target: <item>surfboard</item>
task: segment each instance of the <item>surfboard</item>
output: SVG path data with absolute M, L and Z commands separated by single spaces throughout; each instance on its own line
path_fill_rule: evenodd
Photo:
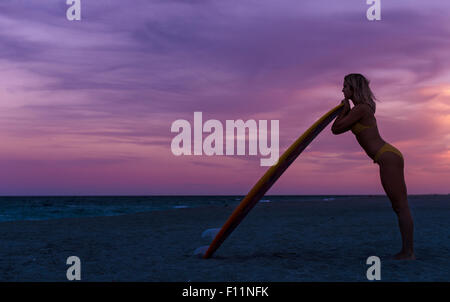
M 325 114 L 310 127 L 282 154 L 277 163 L 269 168 L 240 203 L 236 208 L 217 234 L 206 252 L 203 256 L 204 259 L 210 258 L 214 253 L 241 222 L 251 210 L 291 164 L 325 127 L 340 113 L 343 108 L 343 104 L 340 104 Z

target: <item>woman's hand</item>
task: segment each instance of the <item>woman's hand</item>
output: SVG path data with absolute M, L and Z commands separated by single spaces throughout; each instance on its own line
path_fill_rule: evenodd
M 345 115 L 351 110 L 350 107 L 349 99 L 346 98 L 342 100 L 341 103 L 342 104 L 344 105 L 342 110 L 341 115 Z
M 344 98 L 341 102 L 341 104 L 344 104 L 344 106 L 350 106 L 349 99 L 348 98 Z

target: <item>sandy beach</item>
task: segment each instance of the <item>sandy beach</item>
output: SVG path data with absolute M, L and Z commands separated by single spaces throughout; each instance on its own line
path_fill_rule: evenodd
M 75 255 L 81 259 L 81 277 L 83 281 L 285 281 L 301 282 L 308 281 L 366 281 L 366 259 L 370 256 L 378 256 L 381 260 L 381 281 L 450 281 L 450 196 L 440 195 L 436 196 L 411 196 L 409 200 L 415 221 L 415 233 L 416 261 L 397 261 L 388 259 L 391 255 L 399 251 L 401 242 L 396 217 L 386 197 L 349 198 L 345 201 L 271 202 L 259 203 L 216 253 L 212 259 L 204 260 L 192 253 L 199 247 L 208 245 L 209 241 L 201 236 L 206 229 L 221 227 L 235 206 L 213 206 L 198 208 L 186 208 L 108 217 L 72 218 L 37 221 L 0 222 L 0 281 L 66 281 L 66 258 Z

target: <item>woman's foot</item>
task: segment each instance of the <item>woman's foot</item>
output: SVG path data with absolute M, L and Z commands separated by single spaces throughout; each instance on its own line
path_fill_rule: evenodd
M 412 252 L 400 252 L 398 253 L 392 257 L 392 259 L 397 260 L 414 260 L 416 259 L 414 253 Z

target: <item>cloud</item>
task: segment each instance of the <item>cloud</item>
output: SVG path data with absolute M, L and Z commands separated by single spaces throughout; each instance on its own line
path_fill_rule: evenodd
M 132 5 L 125 1 L 83 1 L 83 21 L 76 23 L 65 20 L 65 1 L 27 1 L 5 0 L 0 3 L 0 70 L 2 77 L 0 84 L 0 138 L 9 145 L 0 154 L 26 156 L 28 149 L 51 141 L 48 154 L 81 148 L 81 154 L 94 150 L 98 156 L 113 157 L 123 153 L 140 158 L 149 150 L 170 149 L 170 124 L 178 118 L 191 119 L 194 111 L 201 111 L 210 119 L 280 119 L 280 151 L 284 150 L 318 118 L 340 102 L 343 76 L 355 71 L 367 75 L 378 99 L 376 116 L 381 136 L 405 153 L 414 169 L 426 165 L 428 171 L 442 171 L 440 163 L 448 164 L 448 90 L 450 60 L 447 55 L 450 48 L 448 18 L 444 12 L 450 8 L 450 4 L 437 1 L 391 1 L 383 4 L 382 22 L 368 22 L 365 18 L 366 4 L 362 1 L 254 1 L 159 1 L 135 0 Z M 325 173 L 344 166 L 357 175 L 370 161 L 350 133 L 334 137 L 327 128 L 303 154 L 309 164 L 301 162 L 295 167 L 307 167 L 311 173 Z M 231 160 L 230 172 L 244 162 L 258 166 L 259 158 L 241 157 Z M 203 161 L 182 160 L 178 163 L 188 168 L 195 164 L 200 180 Z M 153 157 L 163 157 L 162 153 L 154 151 Z M 220 165 L 220 158 L 216 164 L 209 160 L 206 165 Z M 76 160 L 77 152 L 69 154 Z M 41 145 L 42 155 L 46 147 Z

